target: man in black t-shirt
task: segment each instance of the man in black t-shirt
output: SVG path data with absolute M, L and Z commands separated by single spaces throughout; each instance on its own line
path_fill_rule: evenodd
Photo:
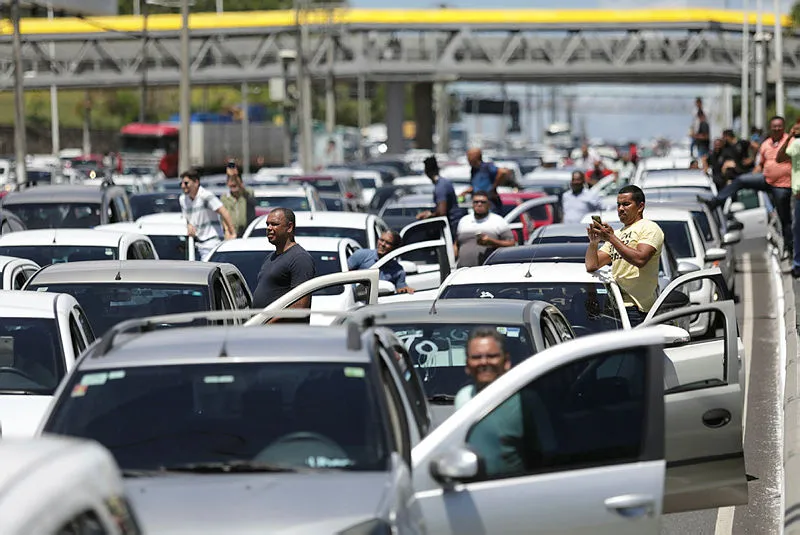
M 744 173 L 750 172 L 754 166 L 754 159 L 751 154 L 749 141 L 743 140 L 739 140 L 736 136 L 733 130 L 728 129 L 723 132 L 723 137 L 725 144 L 721 152 L 722 168 L 723 176 L 727 179 L 732 179 Z
M 295 226 L 295 215 L 293 211 L 287 208 L 274 208 L 267 217 L 267 238 L 276 248 L 275 252 L 267 256 L 259 272 L 253 300 L 253 308 L 264 308 L 299 285 L 315 277 L 315 268 L 313 260 L 310 254 L 295 242 L 294 234 Z M 311 296 L 307 295 L 286 308 L 308 309 L 311 305 Z
M 693 140 L 696 151 L 696 156 L 700 158 L 707 156 L 710 148 L 710 129 L 705 115 L 701 108 L 697 114 L 697 129 L 693 136 Z

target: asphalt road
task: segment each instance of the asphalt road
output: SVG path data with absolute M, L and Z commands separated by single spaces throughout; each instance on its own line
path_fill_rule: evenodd
M 778 294 L 774 274 L 775 270 L 766 248 L 766 240 L 753 240 L 737 245 L 737 271 L 736 292 L 738 296 L 737 315 L 741 337 L 745 346 L 746 393 L 744 450 L 747 473 L 755 478 L 749 484 L 749 503 L 741 506 L 698 511 L 664 516 L 661 530 L 663 534 L 719 535 L 740 534 L 765 535 L 779 533 L 782 521 L 781 491 L 782 487 L 782 381 L 779 337 L 787 334 L 779 328 Z

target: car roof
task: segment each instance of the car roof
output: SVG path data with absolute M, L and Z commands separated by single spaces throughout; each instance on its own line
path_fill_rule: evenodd
M 44 292 L 13 290 L 3 290 L 0 294 L 0 317 L 55 318 L 55 309 L 59 296 L 63 296 L 66 294 Z
M 687 221 L 691 220 L 692 216 L 686 209 L 676 208 L 666 205 L 660 205 L 656 206 L 646 206 L 644 213 L 644 218 L 648 220 L 660 221 Z M 604 220 L 613 221 L 619 221 L 617 211 L 604 211 L 603 216 Z M 583 222 L 589 223 L 590 217 L 586 216 Z
M 537 235 L 556 236 L 587 236 L 587 225 L 582 223 L 554 223 L 556 224 L 547 225 L 540 227 L 537 231 Z
M 437 323 L 472 323 L 479 325 L 490 323 L 527 323 L 531 310 L 538 312 L 549 305 L 545 302 L 510 299 L 442 299 L 435 302 L 435 313 L 431 313 L 433 301 L 429 300 L 417 301 L 404 301 L 366 306 L 350 313 L 350 317 L 361 317 L 365 315 L 374 315 L 375 323 L 379 325 L 402 322 Z
M 386 203 L 384 209 L 399 206 L 410 206 L 414 207 L 423 206 L 432 206 L 432 200 L 430 194 L 407 194 L 398 198 L 390 200 Z
M 296 226 L 313 227 L 328 226 L 348 228 L 365 229 L 369 218 L 375 215 L 361 212 L 318 211 L 314 212 L 306 211 L 295 211 L 296 221 Z M 262 228 L 266 227 L 266 216 L 261 216 L 257 221 L 254 228 Z
M 0 246 L 24 246 L 63 245 L 71 246 L 84 245 L 91 245 L 105 247 L 118 247 L 122 238 L 127 235 L 134 239 L 148 239 L 144 234 L 125 231 L 85 229 L 40 229 L 13 232 L 0 236 Z
M 253 185 L 252 189 L 255 196 L 269 197 L 272 196 L 291 196 L 306 197 L 308 192 L 308 185 L 288 186 L 281 185 L 279 186 L 273 186 Z
M 251 237 L 249 238 L 239 238 L 231 240 L 225 240 L 215 249 L 215 253 L 221 252 L 242 251 L 271 251 L 275 250 L 275 246 L 270 243 L 265 237 Z M 338 252 L 339 244 L 347 238 L 325 237 L 307 237 L 299 236 L 294 239 L 304 250 L 311 251 Z
M 367 364 L 371 360 L 366 350 L 348 350 L 347 329 L 340 326 L 278 325 L 250 327 L 205 326 L 201 328 L 178 328 L 154 331 L 132 336 L 119 335 L 119 341 L 103 356 L 90 355 L 82 360 L 79 366 L 80 370 L 127 366 L 177 365 L 182 364 L 206 364 L 210 362 L 239 362 L 243 360 L 285 362 L 347 362 Z
M 488 283 L 508 283 L 525 282 L 529 283 L 550 282 L 605 283 L 605 271 L 590 273 L 586 271 L 585 265 L 576 263 L 543 262 L 537 263 L 499 264 L 488 266 L 479 266 L 459 269 L 452 273 L 448 282 L 448 286 Z
M 131 233 L 139 233 L 147 235 L 166 236 L 187 236 L 187 227 L 185 222 L 149 221 L 144 221 L 138 220 L 134 222 L 123 222 L 100 225 L 93 228 L 99 231 L 115 231 Z
M 21 261 L 29 265 L 32 261 L 27 259 L 11 256 L 0 255 L 0 272 L 8 265 L 13 262 Z
M 533 262 L 574 262 L 579 260 L 583 265 L 587 248 L 587 243 L 542 243 L 540 244 L 526 245 L 496 249 L 486 260 L 484 265 Z
M 209 262 L 174 260 L 109 260 L 105 261 L 89 261 L 53 264 L 42 269 L 33 276 L 29 284 L 42 285 L 68 283 L 135 283 L 207 285 L 210 273 L 224 264 Z M 116 279 L 118 273 L 120 278 Z
M 4 199 L 3 204 L 10 205 L 28 203 L 64 203 L 79 202 L 100 203 L 103 197 L 104 189 L 110 189 L 110 187 L 104 188 L 80 185 L 44 185 L 29 188 L 19 191 L 9 193 Z

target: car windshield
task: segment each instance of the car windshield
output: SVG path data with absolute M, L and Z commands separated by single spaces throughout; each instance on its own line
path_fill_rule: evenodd
M 157 213 L 176 212 L 180 213 L 181 211 L 177 193 L 162 196 L 152 195 L 134 195 L 129 198 L 134 220 L 146 215 Z
M 273 251 L 217 251 L 209 258 L 210 262 L 230 263 L 237 267 L 244 277 L 252 294 L 255 292 L 259 271 L 266 258 Z M 341 272 L 341 266 L 338 253 L 332 252 L 308 251 L 313 259 L 317 276 Z M 344 292 L 344 286 L 333 286 L 314 292 L 311 296 L 339 295 Z
M 321 196 L 320 198 L 325 206 L 327 211 L 345 211 L 344 201 L 340 197 L 330 196 Z
M 393 330 L 395 334 L 405 346 L 417 370 L 429 398 L 440 395 L 454 396 L 461 387 L 472 383 L 470 377 L 465 374 L 467 341 L 471 331 L 480 326 L 495 327 L 504 339 L 504 349 L 509 353 L 513 366 L 532 355 L 535 351 L 527 328 L 524 324 L 506 325 L 499 325 L 491 323 L 446 323 L 416 322 L 404 324 L 384 324 Z
M 35 184 L 42 183 L 51 183 L 52 179 L 52 173 L 49 171 L 34 170 L 28 169 L 26 173 L 28 181 Z
M 27 393 L 46 395 L 52 395 L 65 373 L 64 361 L 57 324 L 55 319 L 4 317 L 0 319 L 0 394 Z
M 362 248 L 367 247 L 366 238 L 366 231 L 362 229 L 349 228 L 343 227 L 326 227 L 304 226 L 298 226 L 295 230 L 295 235 L 302 237 L 323 237 L 346 238 L 352 239 L 357 242 Z M 266 227 L 257 227 L 250 233 L 249 237 L 266 237 Z
M 567 318 L 575 330 L 576 336 L 621 329 L 622 325 L 619 311 L 613 297 L 609 295 L 610 289 L 602 283 L 571 283 L 567 282 L 547 283 L 492 283 L 457 285 L 447 286 L 441 295 L 441 299 L 466 298 L 483 298 L 514 299 L 530 301 L 539 300 L 555 305 Z
M 116 324 L 126 320 L 151 316 L 208 310 L 210 306 L 207 287 L 194 285 L 127 283 L 89 283 L 39 284 L 34 279 L 26 289 L 69 294 L 75 297 L 83 309 L 95 333 L 104 333 Z
M 101 224 L 101 205 L 97 203 L 48 203 L 36 204 L 27 203 L 23 204 L 6 204 L 4 207 L 22 220 L 28 230 L 54 228 L 91 228 Z
M 156 249 L 159 259 L 166 260 L 188 260 L 188 252 L 187 243 L 188 239 L 186 236 L 170 235 L 148 235 Z
M 355 180 L 360 184 L 362 188 L 371 188 L 373 189 L 377 187 L 375 178 L 356 178 Z
M 335 179 L 318 179 L 312 180 L 294 179 L 290 179 L 290 183 L 306 183 L 314 186 L 319 192 L 340 193 L 340 189 L 338 183 Z
M 10 256 L 32 260 L 41 266 L 60 263 L 96 260 L 117 260 L 117 249 L 114 247 L 92 246 L 46 245 L 36 246 L 0 246 L 0 255 Z
M 288 208 L 294 211 L 306 211 L 310 210 L 308 199 L 304 196 L 255 196 L 255 203 L 258 208 L 272 208 L 279 207 Z
M 539 244 L 556 243 L 589 243 L 588 235 L 585 234 L 581 235 L 567 235 L 549 234 L 545 231 L 537 235 L 533 241 L 533 243 Z M 542 227 L 545 229 L 548 227 Z
M 695 251 L 689 227 L 688 222 L 684 221 L 656 221 L 664 233 L 665 241 L 668 242 L 673 254 L 677 258 L 690 258 L 695 257 Z
M 389 452 L 385 439 L 385 426 L 369 365 L 322 362 L 308 363 L 241 362 L 220 364 L 209 363 L 162 366 L 139 366 L 122 369 L 88 370 L 75 373 L 45 426 L 46 432 L 95 440 L 111 451 L 122 470 L 151 470 L 217 463 L 253 462 L 275 467 L 370 471 L 387 469 Z

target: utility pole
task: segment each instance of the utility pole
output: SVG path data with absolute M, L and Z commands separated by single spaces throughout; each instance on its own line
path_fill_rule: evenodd
M 311 97 L 311 88 L 307 62 L 308 40 L 308 24 L 307 15 L 302 4 L 305 0 L 294 0 L 297 31 L 298 48 L 297 61 L 297 84 L 300 95 L 299 101 L 298 120 L 300 163 L 304 173 L 309 173 L 313 171 L 313 143 Z M 303 20 L 301 21 L 301 11 L 303 11 Z
M 189 169 L 191 165 L 190 157 L 191 95 L 190 64 L 189 27 L 189 0 L 181 0 L 181 18 L 182 22 L 180 36 L 180 51 L 181 55 L 179 108 L 180 114 L 179 155 L 179 174 Z
M 367 107 L 369 103 L 366 98 L 366 81 L 363 75 L 359 75 L 357 81 L 357 96 L 358 106 L 357 111 L 359 135 L 359 160 L 363 161 L 366 157 L 363 140 L 364 136 L 364 132 L 368 125 L 368 112 Z
M 58 92 L 56 84 L 52 84 L 50 88 L 51 125 L 51 146 L 53 155 L 57 157 L 60 150 L 59 108 L 58 103 Z M 55 43 L 50 41 L 49 50 L 51 61 L 55 62 Z M 48 20 L 52 21 L 54 18 L 54 12 L 51 4 L 48 4 Z
M 24 76 L 21 50 L 20 19 L 20 0 L 11 0 L 10 13 L 13 29 L 12 44 L 14 65 L 14 89 L 15 123 L 14 127 L 16 167 L 16 179 L 18 184 L 23 184 L 27 182 L 26 165 L 26 136 L 24 90 L 23 82 Z
M 774 29 L 774 58 L 773 67 L 775 75 L 776 113 L 778 116 L 783 116 L 785 112 L 785 93 L 782 69 L 783 65 L 783 49 L 781 11 L 781 0 L 774 0 L 774 14 L 775 18 Z
M 749 20 L 749 0 L 743 0 L 742 50 L 741 79 L 741 106 L 740 115 L 741 137 L 745 139 L 749 138 L 749 100 L 750 96 L 749 83 L 749 43 L 750 39 Z
M 557 95 L 557 86 L 553 85 L 550 88 L 550 116 L 551 124 L 557 122 L 557 101 L 556 103 Z
M 147 103 L 148 105 L 147 90 L 148 56 L 147 57 L 148 37 L 148 18 L 149 14 L 148 3 L 145 1 L 142 6 L 143 22 L 142 49 L 141 55 L 142 59 L 142 75 L 140 91 L 139 122 L 144 124 L 147 119 Z
M 242 103 L 242 135 L 243 155 L 242 159 L 243 167 L 243 179 L 249 178 L 250 174 L 250 131 L 249 108 L 249 100 L 248 96 L 249 90 L 249 86 L 247 81 L 243 81 L 241 85 Z
M 217 14 L 222 14 L 224 11 L 224 5 L 223 7 L 224 0 L 216 0 L 216 10 Z
M 90 90 L 86 90 L 84 97 L 84 111 L 82 135 L 83 137 L 83 145 L 82 150 L 85 155 L 91 154 L 92 147 L 91 144 L 91 112 L 92 104 Z
M 757 20 L 755 46 L 756 44 L 755 55 L 754 98 L 754 126 L 758 128 L 763 128 L 764 124 L 765 106 L 764 107 L 765 93 L 765 42 L 763 28 L 763 0 L 757 0 Z

